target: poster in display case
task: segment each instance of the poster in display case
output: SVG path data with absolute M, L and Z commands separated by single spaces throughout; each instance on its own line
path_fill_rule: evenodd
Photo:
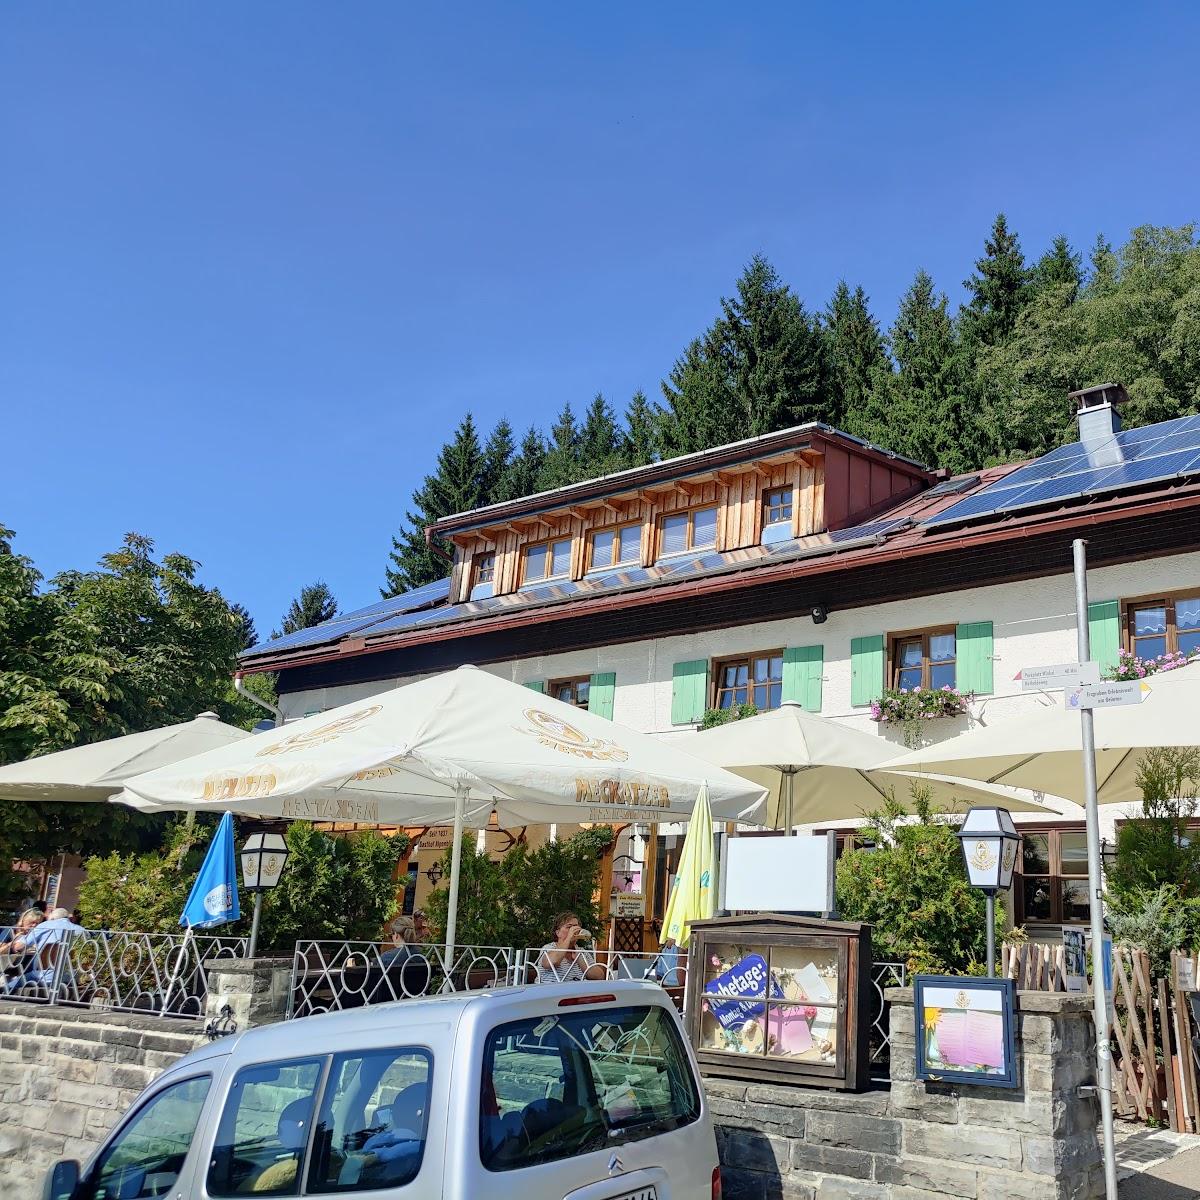
M 687 1022 L 703 1075 L 744 1079 L 804 1083 L 845 1090 L 860 1090 L 867 1083 L 871 949 L 870 925 L 774 914 L 755 915 L 718 918 L 692 923 L 689 950 Z
M 916 1078 L 1008 1088 L 1018 1087 L 1014 1032 L 1014 980 L 971 977 L 917 975 L 914 980 Z

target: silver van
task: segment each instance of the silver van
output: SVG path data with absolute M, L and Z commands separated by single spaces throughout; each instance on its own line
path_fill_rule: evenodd
M 695 1063 L 674 1008 L 661 988 L 649 982 L 607 981 L 538 985 L 405 1001 L 274 1024 L 219 1041 L 188 1054 L 147 1088 L 84 1169 L 66 1159 L 50 1169 L 44 1193 L 47 1200 L 196 1200 L 254 1196 L 351 1195 L 360 1200 L 716 1200 L 721 1192 L 714 1133 Z

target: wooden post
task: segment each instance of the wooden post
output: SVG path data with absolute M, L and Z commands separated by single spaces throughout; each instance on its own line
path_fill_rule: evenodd
M 1176 1097 L 1175 1071 L 1176 1067 L 1176 1059 L 1172 1051 L 1171 1020 L 1166 988 L 1164 979 L 1160 977 L 1157 981 L 1157 993 L 1163 1055 L 1168 1117 L 1171 1129 L 1177 1132 L 1183 1132 Z
M 657 883 L 658 824 L 651 824 L 646 844 L 646 853 L 643 869 L 643 894 L 646 900 L 646 911 L 643 923 L 643 953 L 655 953 L 660 949 L 659 940 L 653 929 L 654 902 Z

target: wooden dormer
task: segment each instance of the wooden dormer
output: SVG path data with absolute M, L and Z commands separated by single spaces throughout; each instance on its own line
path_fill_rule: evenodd
M 821 425 L 808 425 L 617 473 L 439 520 L 429 531 L 455 546 L 450 602 L 470 600 L 473 592 L 497 596 L 586 578 L 589 571 L 649 568 L 666 555 L 728 552 L 849 527 L 933 484 L 935 475 L 924 467 Z

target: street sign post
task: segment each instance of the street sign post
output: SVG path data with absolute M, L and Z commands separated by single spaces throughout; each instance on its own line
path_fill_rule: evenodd
M 1019 677 L 1023 691 L 1040 691 L 1077 688 L 1100 683 L 1099 663 L 1090 661 L 1085 663 L 1073 663 L 1026 667 L 1019 672 Z
M 1139 705 L 1150 690 L 1149 686 L 1139 679 L 1125 681 L 1109 681 L 1068 689 L 1064 693 L 1064 703 L 1066 708 L 1074 710 L 1090 709 L 1119 706 Z

